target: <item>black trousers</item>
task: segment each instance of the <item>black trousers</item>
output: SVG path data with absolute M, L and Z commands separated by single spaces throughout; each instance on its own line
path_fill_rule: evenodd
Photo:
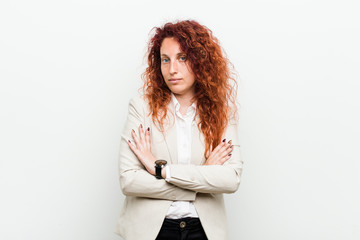
M 165 219 L 156 240 L 207 240 L 207 238 L 203 228 L 199 219 L 200 218 L 184 218 L 180 219 Z

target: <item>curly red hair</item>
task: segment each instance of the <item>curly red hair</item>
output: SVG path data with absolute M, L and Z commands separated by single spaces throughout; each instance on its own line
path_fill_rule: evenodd
M 199 129 L 203 133 L 205 141 L 205 151 L 204 156 L 208 157 L 209 154 L 220 142 L 230 118 L 236 113 L 236 94 L 237 84 L 230 69 L 232 65 L 225 55 L 219 43 L 218 39 L 214 37 L 211 30 L 195 21 L 191 20 L 186 20 L 173 23 L 166 23 L 162 28 L 155 28 L 155 35 L 149 40 L 147 58 L 148 66 L 142 76 L 144 80 L 143 92 L 148 102 L 153 121 L 158 123 L 162 127 L 167 114 L 167 106 L 171 100 L 171 92 L 164 80 L 161 71 L 160 48 L 163 40 L 169 37 L 173 38 L 179 42 L 181 50 L 186 54 L 187 60 L 195 76 L 195 95 L 193 100 L 196 101 L 198 115 L 200 120 L 198 124 Z

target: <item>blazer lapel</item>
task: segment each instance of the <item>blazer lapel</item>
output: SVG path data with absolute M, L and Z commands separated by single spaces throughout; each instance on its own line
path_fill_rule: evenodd
M 166 143 L 170 158 L 171 163 L 173 164 L 177 164 L 178 162 L 177 142 L 177 136 L 174 115 L 175 113 L 173 104 L 170 101 L 168 109 L 169 122 L 163 127 L 165 128 L 163 132 L 162 133 L 164 137 Z
M 195 123 L 192 127 L 192 138 L 191 157 L 191 164 L 198 165 L 202 165 L 205 161 L 204 153 L 205 149 L 204 144 L 204 139 L 203 134 L 201 134 L 197 126 L 197 125 L 199 121 L 199 117 L 196 115 L 195 119 Z

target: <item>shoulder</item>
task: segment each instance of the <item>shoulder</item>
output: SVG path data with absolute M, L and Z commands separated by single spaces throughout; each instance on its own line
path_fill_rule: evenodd
M 149 111 L 148 103 L 144 96 L 133 96 L 129 101 L 129 106 L 128 104 L 129 112 L 135 112 L 140 115 L 143 115 L 148 113 Z
M 145 96 L 136 96 L 132 97 L 129 101 L 129 105 L 130 105 L 138 107 L 142 107 L 146 105 L 146 101 L 144 97 Z

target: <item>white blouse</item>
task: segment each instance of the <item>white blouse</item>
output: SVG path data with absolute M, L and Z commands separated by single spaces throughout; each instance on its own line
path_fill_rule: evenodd
M 191 155 L 192 131 L 192 127 L 197 127 L 195 123 L 196 104 L 194 103 L 188 108 L 186 114 L 182 115 L 180 112 L 180 105 L 173 93 L 172 95 L 172 104 L 174 104 L 175 112 L 175 122 L 177 134 L 178 163 L 179 164 L 190 164 Z M 195 207 L 193 203 L 188 201 L 174 201 L 171 205 L 166 215 L 166 218 L 175 219 L 183 218 L 188 217 L 198 217 Z M 171 178 L 171 170 L 169 166 L 165 167 L 166 173 L 166 181 L 169 181 Z

